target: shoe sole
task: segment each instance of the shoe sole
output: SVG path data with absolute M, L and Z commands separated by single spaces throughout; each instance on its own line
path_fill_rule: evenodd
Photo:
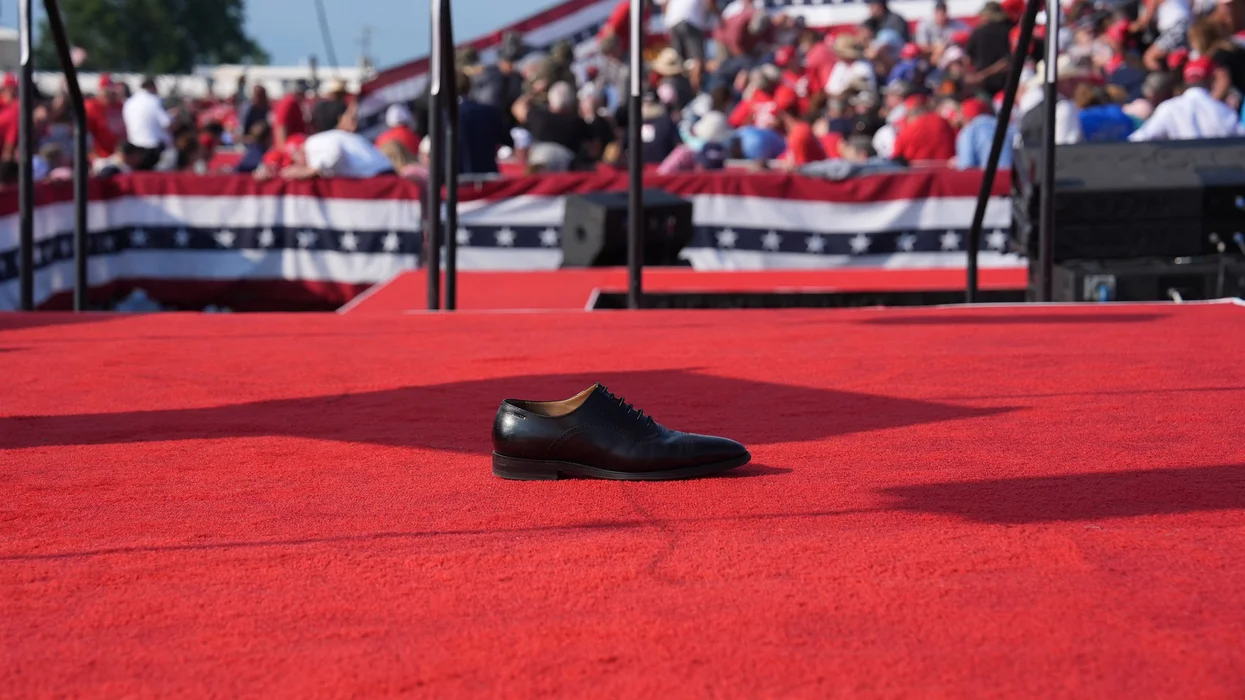
M 623 472 L 608 470 L 570 462 L 515 458 L 493 453 L 493 474 L 504 479 L 515 480 L 556 480 L 566 476 L 574 476 L 612 480 L 637 481 L 657 481 L 687 479 L 713 475 L 743 466 L 750 461 L 752 455 L 748 454 L 730 460 L 697 466 L 650 472 Z

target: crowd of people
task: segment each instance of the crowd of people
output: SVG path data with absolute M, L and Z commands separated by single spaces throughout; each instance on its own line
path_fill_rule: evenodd
M 792 170 L 827 176 L 927 165 L 965 169 L 984 167 L 991 146 L 1011 57 L 1018 50 L 1028 56 L 1000 165 L 1008 167 L 1014 147 L 1038 143 L 1043 131 L 1043 65 L 1046 41 L 1056 41 L 1059 51 L 1056 144 L 1245 136 L 1242 106 L 1245 78 L 1245 0 L 1072 0 L 1063 4 L 1057 36 L 1048 36 L 1042 16 L 1028 47 L 1019 47 L 1019 23 L 1025 0 L 986 1 L 977 17 L 959 21 L 938 1 L 927 17 L 910 23 L 881 0 L 867 0 L 870 16 L 859 25 L 828 32 L 806 27 L 797 17 L 744 5 L 725 8 L 715 0 L 638 0 L 647 18 L 661 12 L 667 32 L 659 45 L 646 46 L 639 148 L 645 165 L 664 174 L 733 168 Z M 133 91 L 105 78 L 87 106 L 94 169 L 99 174 L 144 170 L 213 170 L 217 149 L 232 148 L 237 156 L 225 169 L 261 178 L 368 177 L 388 172 L 416 178 L 426 176 L 428 96 L 387 109 L 379 134 L 370 140 L 359 133 L 356 103 L 339 82 L 314 91 L 302 84 L 273 101 L 261 87 L 241 88 L 233 100 L 204 103 L 162 101 L 150 79 Z M 507 34 L 487 63 L 473 48 L 457 53 L 462 173 L 547 172 L 626 167 L 630 0 L 621 0 L 599 32 L 595 57 L 579 56 L 568 42 L 543 50 L 527 46 L 521 34 Z M 64 95 L 47 100 L 35 112 L 39 177 L 67 177 L 71 122 Z M 11 76 L 0 89 L 0 134 L 5 165 L 15 166 L 17 112 Z

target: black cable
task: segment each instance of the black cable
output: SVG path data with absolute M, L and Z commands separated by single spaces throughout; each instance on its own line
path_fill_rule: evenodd
M 330 33 L 325 8 L 322 0 L 315 0 L 319 24 L 323 39 L 326 56 L 333 68 L 334 74 L 336 77 L 339 65 L 337 60 Z

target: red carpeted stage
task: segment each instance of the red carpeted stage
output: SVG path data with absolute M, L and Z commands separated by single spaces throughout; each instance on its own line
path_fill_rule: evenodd
M 643 270 L 644 292 L 651 294 L 724 294 L 942 292 L 961 293 L 967 286 L 965 268 L 886 269 L 877 267 L 798 270 L 717 271 L 654 267 Z M 590 308 L 599 294 L 626 294 L 628 283 L 627 268 L 591 268 L 538 271 L 459 271 L 458 276 L 459 308 L 466 310 L 579 310 Z M 374 285 L 338 310 L 344 313 L 392 312 L 426 309 L 426 273 L 422 268 L 399 274 L 389 281 Z M 981 268 L 979 282 L 981 291 L 1024 291 L 1028 283 L 1028 271 L 1025 267 Z
M 606 313 L 84 316 L 0 314 L 0 476 L 5 494 L 0 532 L 0 624 L 5 642 L 0 685 L 11 696 L 136 696 L 741 697 L 914 696 L 953 697 L 1239 697 L 1245 688 L 1245 362 L 1245 307 L 1206 305 Z M 488 438 L 493 412 L 502 397 L 558 398 L 599 380 L 671 425 L 733 436 L 752 446 L 754 463 L 729 477 L 671 483 L 507 482 L 491 477 Z

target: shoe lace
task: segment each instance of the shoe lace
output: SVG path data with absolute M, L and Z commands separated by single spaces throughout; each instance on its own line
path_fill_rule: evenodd
M 611 392 L 602 384 L 600 388 L 604 395 L 617 403 L 619 407 L 625 411 L 629 417 L 633 417 L 642 423 L 647 426 L 652 426 L 655 422 L 653 418 L 645 413 L 642 409 L 638 409 L 629 403 L 622 397 L 615 395 Z

